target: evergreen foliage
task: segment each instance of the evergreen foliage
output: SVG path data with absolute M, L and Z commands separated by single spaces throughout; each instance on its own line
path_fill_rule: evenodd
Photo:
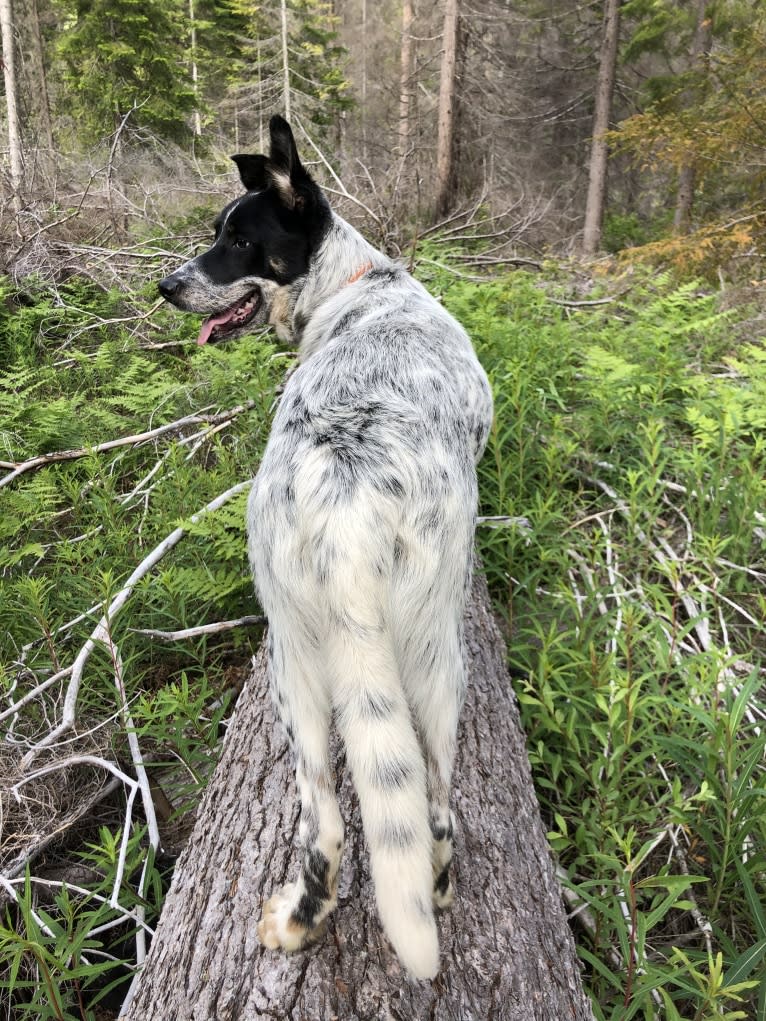
M 179 4 L 146 0 L 61 0 L 66 5 L 65 28 L 57 42 L 57 52 L 63 66 L 67 110 L 82 141 L 95 142 L 117 130 L 126 115 L 131 114 L 131 130 L 143 125 L 164 137 L 181 141 L 189 138 L 188 116 L 193 108 L 195 97 L 184 66 L 185 48 L 183 41 L 186 28 Z
M 283 64 L 281 11 L 278 4 L 265 5 L 248 0 L 217 0 L 221 10 L 239 30 L 228 39 L 226 69 L 227 93 L 224 109 L 236 111 L 237 130 L 245 139 L 263 139 L 265 126 L 274 110 L 284 109 L 285 73 Z M 344 72 L 345 49 L 337 43 L 337 19 L 330 4 L 320 0 L 286 0 L 288 80 L 292 110 L 323 138 L 337 121 L 338 115 L 353 106 L 349 81 Z

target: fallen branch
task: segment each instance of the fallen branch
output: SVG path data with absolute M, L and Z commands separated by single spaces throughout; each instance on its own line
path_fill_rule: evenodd
M 145 432 L 107 441 L 97 445 L 39 455 L 19 463 L 0 461 L 0 466 L 14 469 L 0 479 L 0 488 L 4 487 L 26 472 L 55 463 L 79 459 L 94 453 L 99 453 L 126 446 L 134 446 L 188 426 L 203 423 L 210 425 L 230 420 L 255 407 L 255 401 L 251 399 L 245 403 L 227 411 L 212 415 L 194 414 Z
M 49 734 L 33 745 L 22 760 L 21 768 L 25 769 L 43 748 L 53 744 L 73 727 L 76 717 L 76 706 L 79 689 L 85 665 L 97 643 L 109 644 L 109 629 L 139 581 L 152 570 L 168 551 L 174 547 L 188 531 L 187 526 L 178 526 L 137 566 L 123 587 L 112 601 L 76 658 L 71 668 L 71 677 L 65 694 L 63 711 L 60 724 L 51 730 Z M 220 495 L 191 517 L 190 521 L 193 525 L 205 514 L 212 513 L 237 494 L 252 485 L 252 479 L 237 484 Z
M 607 297 L 599 299 L 585 300 L 567 300 L 548 297 L 548 301 L 556 305 L 567 308 L 581 308 L 598 306 L 611 303 L 617 299 L 614 297 Z
M 266 618 L 262 616 L 249 615 L 238 619 L 217 622 L 175 631 L 166 631 L 151 629 L 130 629 L 135 633 L 163 641 L 172 642 L 181 641 L 203 635 L 221 633 L 235 628 L 262 625 L 266 623 Z
M 524 532 L 531 532 L 531 524 L 528 518 L 521 516 L 493 515 L 477 516 L 476 521 L 476 526 L 483 526 L 492 528 L 505 527 L 516 528 Z

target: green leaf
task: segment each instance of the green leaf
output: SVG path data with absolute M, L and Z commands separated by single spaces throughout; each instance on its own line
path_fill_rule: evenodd
M 745 894 L 746 899 L 754 920 L 758 934 L 762 940 L 766 940 L 766 914 L 764 910 L 763 901 L 756 890 L 750 875 L 744 862 L 737 856 L 735 860 L 736 869 Z
M 709 883 L 708 877 L 688 875 L 669 875 L 665 876 L 650 876 L 635 883 L 635 889 L 661 888 L 677 894 L 681 893 L 690 885 L 696 883 Z
M 766 952 L 766 940 L 761 940 L 739 955 L 731 964 L 724 978 L 724 985 L 730 989 L 738 987 L 743 988 L 749 977 L 762 960 Z
M 611 971 L 602 960 L 594 955 L 584 947 L 578 946 L 577 951 L 579 956 L 594 968 L 615 990 L 621 990 L 623 983 L 622 978 Z

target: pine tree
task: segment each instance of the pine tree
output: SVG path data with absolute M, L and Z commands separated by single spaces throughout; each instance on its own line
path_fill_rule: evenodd
M 129 128 L 146 127 L 166 138 L 183 141 L 190 137 L 190 116 L 195 104 L 193 84 L 185 62 L 186 10 L 162 0 L 76 0 L 71 15 L 74 23 L 61 35 L 58 46 L 66 92 L 63 98 L 79 137 L 94 141 L 111 134 L 130 113 Z
M 443 27 L 443 40 L 438 107 L 438 124 L 435 210 L 437 217 L 445 215 L 448 210 L 454 191 L 455 183 L 454 140 L 456 71 L 459 30 L 459 11 L 458 0 L 447 0 L 445 7 Z
M 599 66 L 593 122 L 587 198 L 583 234 L 583 255 L 593 256 L 600 246 L 606 196 L 607 152 L 607 143 L 604 136 L 609 126 L 611 115 L 619 38 L 620 0 L 606 0 L 604 7 L 604 17 L 601 56 Z
M 682 235 L 689 230 L 692 197 L 696 203 L 697 220 L 744 210 L 762 193 L 765 143 L 763 125 L 766 118 L 766 75 L 762 59 L 766 40 L 766 12 L 734 2 L 686 2 L 682 7 L 668 2 L 653 6 L 655 31 L 640 34 L 637 43 L 675 56 L 682 69 L 674 74 L 658 75 L 647 80 L 644 110 L 622 122 L 611 137 L 616 146 L 632 155 L 643 168 L 664 171 L 669 180 L 678 182 L 680 194 L 668 194 L 666 205 L 675 205 L 675 230 Z
M 329 4 L 318 0 L 289 0 L 267 7 L 252 0 L 217 0 L 216 5 L 230 20 L 231 27 L 228 66 L 226 70 L 228 100 L 225 106 L 232 111 L 236 136 L 241 137 L 243 146 L 256 144 L 248 140 L 257 139 L 262 149 L 263 127 L 270 115 L 289 106 L 291 115 L 299 119 L 320 138 L 326 138 L 341 112 L 351 107 L 350 84 L 344 72 L 345 49 L 337 43 L 337 21 Z M 215 77 L 220 82 L 220 71 Z

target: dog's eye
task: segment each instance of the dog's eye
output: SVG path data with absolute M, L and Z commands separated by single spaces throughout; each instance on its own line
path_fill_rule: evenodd
M 234 244 L 236 248 L 243 249 L 247 248 L 252 244 L 249 240 L 240 237 L 235 240 Z

